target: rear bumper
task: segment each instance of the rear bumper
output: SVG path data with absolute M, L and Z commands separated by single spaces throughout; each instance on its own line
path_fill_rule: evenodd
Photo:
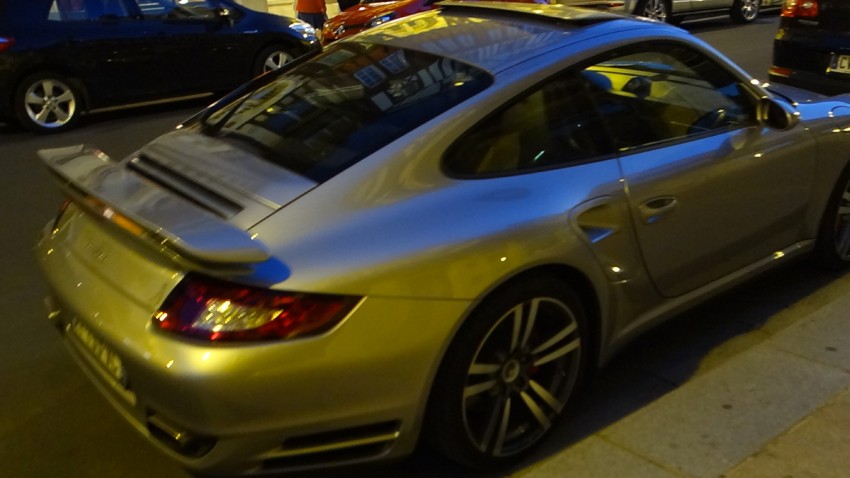
M 92 217 L 70 208 L 57 228 L 49 227 L 38 246 L 38 259 L 51 288 L 50 315 L 73 356 L 109 400 L 140 433 L 187 468 L 205 472 L 235 474 L 262 474 L 378 461 L 404 456 L 414 449 L 430 386 L 446 342 L 470 304 L 466 301 L 366 298 L 339 327 L 324 335 L 307 339 L 253 344 L 217 344 L 179 339 L 150 326 L 152 314 L 183 274 L 162 261 L 130 246 L 125 238 L 113 237 Z
M 850 92 L 850 76 L 843 78 L 838 78 L 812 72 L 793 70 L 790 75 L 782 75 L 770 73 L 769 78 L 770 82 L 783 84 L 831 96 Z
M 828 71 L 833 54 L 850 55 L 850 34 L 843 34 L 822 31 L 814 28 L 780 26 L 774 42 L 772 67 L 769 77 L 770 81 L 790 85 L 828 95 L 833 95 L 850 92 L 850 74 L 846 74 Z

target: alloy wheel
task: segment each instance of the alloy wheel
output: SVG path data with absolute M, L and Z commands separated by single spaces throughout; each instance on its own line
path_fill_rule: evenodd
M 561 301 L 552 298 L 538 297 L 518 304 L 494 323 L 478 348 L 468 369 L 463 392 L 463 421 L 469 440 L 483 454 L 495 457 L 504 457 L 517 454 L 535 444 L 550 427 L 554 418 L 560 413 L 573 389 L 581 366 L 581 341 L 578 321 L 569 307 Z
M 66 83 L 54 78 L 45 78 L 32 83 L 24 93 L 24 108 L 27 116 L 36 126 L 46 129 L 56 129 L 64 126 L 71 122 L 77 111 L 77 99 L 75 93 Z
M 753 21 L 758 16 L 759 10 L 759 4 L 760 0 L 742 0 L 741 7 L 741 11 L 740 9 L 742 19 L 748 22 Z
M 267 55 L 263 64 L 263 73 L 276 70 L 282 67 L 283 65 L 292 60 L 292 56 L 284 51 L 276 50 Z
M 664 22 L 666 22 L 669 13 L 667 10 L 667 6 L 664 0 L 647 0 L 639 14 L 642 16 Z
M 850 261 L 850 181 L 844 187 L 836 212 L 834 224 L 834 242 L 835 250 L 841 260 Z

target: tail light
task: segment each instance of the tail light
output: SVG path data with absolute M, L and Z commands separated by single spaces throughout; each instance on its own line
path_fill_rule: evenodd
M 793 70 L 789 68 L 774 66 L 770 66 L 769 70 L 769 74 L 778 76 L 789 77 L 793 72 Z
M 8 49 L 13 45 L 14 45 L 14 38 L 5 36 L 0 36 L 0 52 L 2 52 Z
M 359 301 L 358 297 L 285 292 L 243 285 L 190 274 L 175 288 L 152 319 L 153 325 L 158 329 L 184 336 L 215 342 L 280 340 L 316 335 L 328 331 L 343 320 Z
M 819 10 L 818 0 L 785 0 L 783 4 L 781 16 L 791 18 L 814 18 L 818 16 Z

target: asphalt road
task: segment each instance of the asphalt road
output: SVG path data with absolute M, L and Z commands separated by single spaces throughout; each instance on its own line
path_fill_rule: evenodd
M 115 157 L 122 157 L 198 110 L 203 103 L 198 102 L 95 116 L 81 129 L 54 136 L 37 136 L 0 125 L 0 225 L 0 310 L 4 310 L 0 339 L 0 478 L 146 477 L 175 478 L 190 476 L 144 441 L 117 415 L 76 367 L 47 322 L 42 301 L 46 289 L 36 269 L 32 248 L 40 229 L 54 214 L 62 198 L 38 165 L 35 153 L 38 149 L 84 143 L 94 144 Z M 540 454 L 563 447 L 626 415 L 629 411 L 653 401 L 682 382 L 675 379 L 641 379 L 635 370 L 661 364 L 679 369 L 683 380 L 709 358 L 718 361 L 717 350 L 756 323 L 762 323 L 790 302 L 805 297 L 836 278 L 809 270 L 804 264 L 775 272 L 736 292 L 720 297 L 638 341 L 607 369 L 580 408 L 573 426 L 558 432 Z M 685 25 L 759 78 L 766 79 L 772 39 L 778 22 L 775 16 L 769 16 L 750 26 L 734 26 L 726 19 Z M 424 451 L 406 461 L 386 467 L 347 471 L 339 476 L 418 477 L 456 477 L 468 475 Z M 737 319 L 715 319 L 734 309 Z M 507 472 L 483 476 L 505 476 Z

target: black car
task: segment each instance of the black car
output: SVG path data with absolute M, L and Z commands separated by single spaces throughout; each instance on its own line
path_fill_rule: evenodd
M 207 93 L 227 91 L 266 71 L 277 68 L 290 59 L 321 49 L 311 26 L 296 19 L 253 11 L 228 0 L 0 0 L 0 121 L 15 119 L 25 127 L 40 132 L 60 131 L 72 126 L 82 113 Z
M 850 28 L 850 0 L 785 0 L 782 11 L 780 26 L 774 42 L 773 62 L 769 72 L 770 81 L 796 86 L 829 95 L 850 92 Z

